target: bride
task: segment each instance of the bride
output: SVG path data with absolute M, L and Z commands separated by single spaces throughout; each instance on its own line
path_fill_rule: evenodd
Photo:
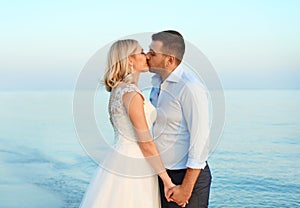
M 104 77 L 106 88 L 110 93 L 109 111 L 115 134 L 115 152 L 109 155 L 105 163 L 111 166 L 109 170 L 99 167 L 86 192 L 80 207 L 85 208 L 118 208 L 122 207 L 135 208 L 157 208 L 161 208 L 157 174 L 162 180 L 165 188 L 165 194 L 170 188 L 174 186 L 163 165 L 156 147 L 149 130 L 155 120 L 156 114 L 155 108 L 146 100 L 137 86 L 140 72 L 147 72 L 149 68 L 146 60 L 146 56 L 138 42 L 135 40 L 129 39 L 117 41 L 112 45 L 108 54 L 107 65 L 106 71 Z M 138 169 L 143 169 L 147 167 L 153 170 L 155 174 L 142 175 L 138 176 L 139 170 L 132 167 L 136 167 L 138 163 Z M 122 165 L 126 174 L 122 174 L 122 171 L 112 171 Z M 127 158 L 131 158 L 131 162 L 128 162 Z

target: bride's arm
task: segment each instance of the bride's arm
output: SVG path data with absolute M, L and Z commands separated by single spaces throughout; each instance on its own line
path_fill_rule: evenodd
M 160 157 L 158 150 L 156 146 L 150 133 L 149 127 L 148 127 L 144 111 L 144 98 L 139 93 L 135 92 L 128 92 L 123 95 L 123 102 L 130 119 L 135 130 L 136 135 L 139 141 L 138 142 L 142 152 L 145 157 L 152 167 L 162 180 L 164 184 L 165 190 L 165 195 L 168 189 L 175 186 L 168 175 Z

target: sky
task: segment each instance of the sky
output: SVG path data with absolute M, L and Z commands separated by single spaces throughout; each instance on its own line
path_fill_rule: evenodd
M 23 90 L 74 89 L 80 71 L 95 52 L 108 43 L 128 35 L 145 32 L 157 32 L 168 29 L 174 29 L 180 31 L 186 40 L 198 47 L 210 61 L 219 75 L 225 89 L 289 89 L 300 88 L 300 1 L 261 0 L 189 1 L 160 1 L 156 0 L 148 1 L 64 1 L 29 1 L 0 1 L 0 90 Z

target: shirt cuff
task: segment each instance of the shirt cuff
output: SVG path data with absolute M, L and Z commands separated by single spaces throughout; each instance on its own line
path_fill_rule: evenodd
M 189 158 L 186 165 L 188 168 L 197 169 L 204 169 L 206 166 L 206 162 L 200 162 L 194 159 Z

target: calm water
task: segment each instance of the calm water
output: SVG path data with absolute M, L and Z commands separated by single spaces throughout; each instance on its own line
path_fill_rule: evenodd
M 220 144 L 209 160 L 213 176 L 210 203 L 210 207 L 300 207 L 300 91 L 225 91 L 227 108 L 226 117 L 226 124 Z M 0 92 L 0 207 L 6 208 L 15 207 L 32 208 L 36 207 L 57 208 L 63 207 L 67 208 L 78 207 L 85 190 L 96 166 L 82 150 L 75 133 L 72 114 L 72 92 L 46 92 Z M 110 134 L 110 128 L 105 133 Z

